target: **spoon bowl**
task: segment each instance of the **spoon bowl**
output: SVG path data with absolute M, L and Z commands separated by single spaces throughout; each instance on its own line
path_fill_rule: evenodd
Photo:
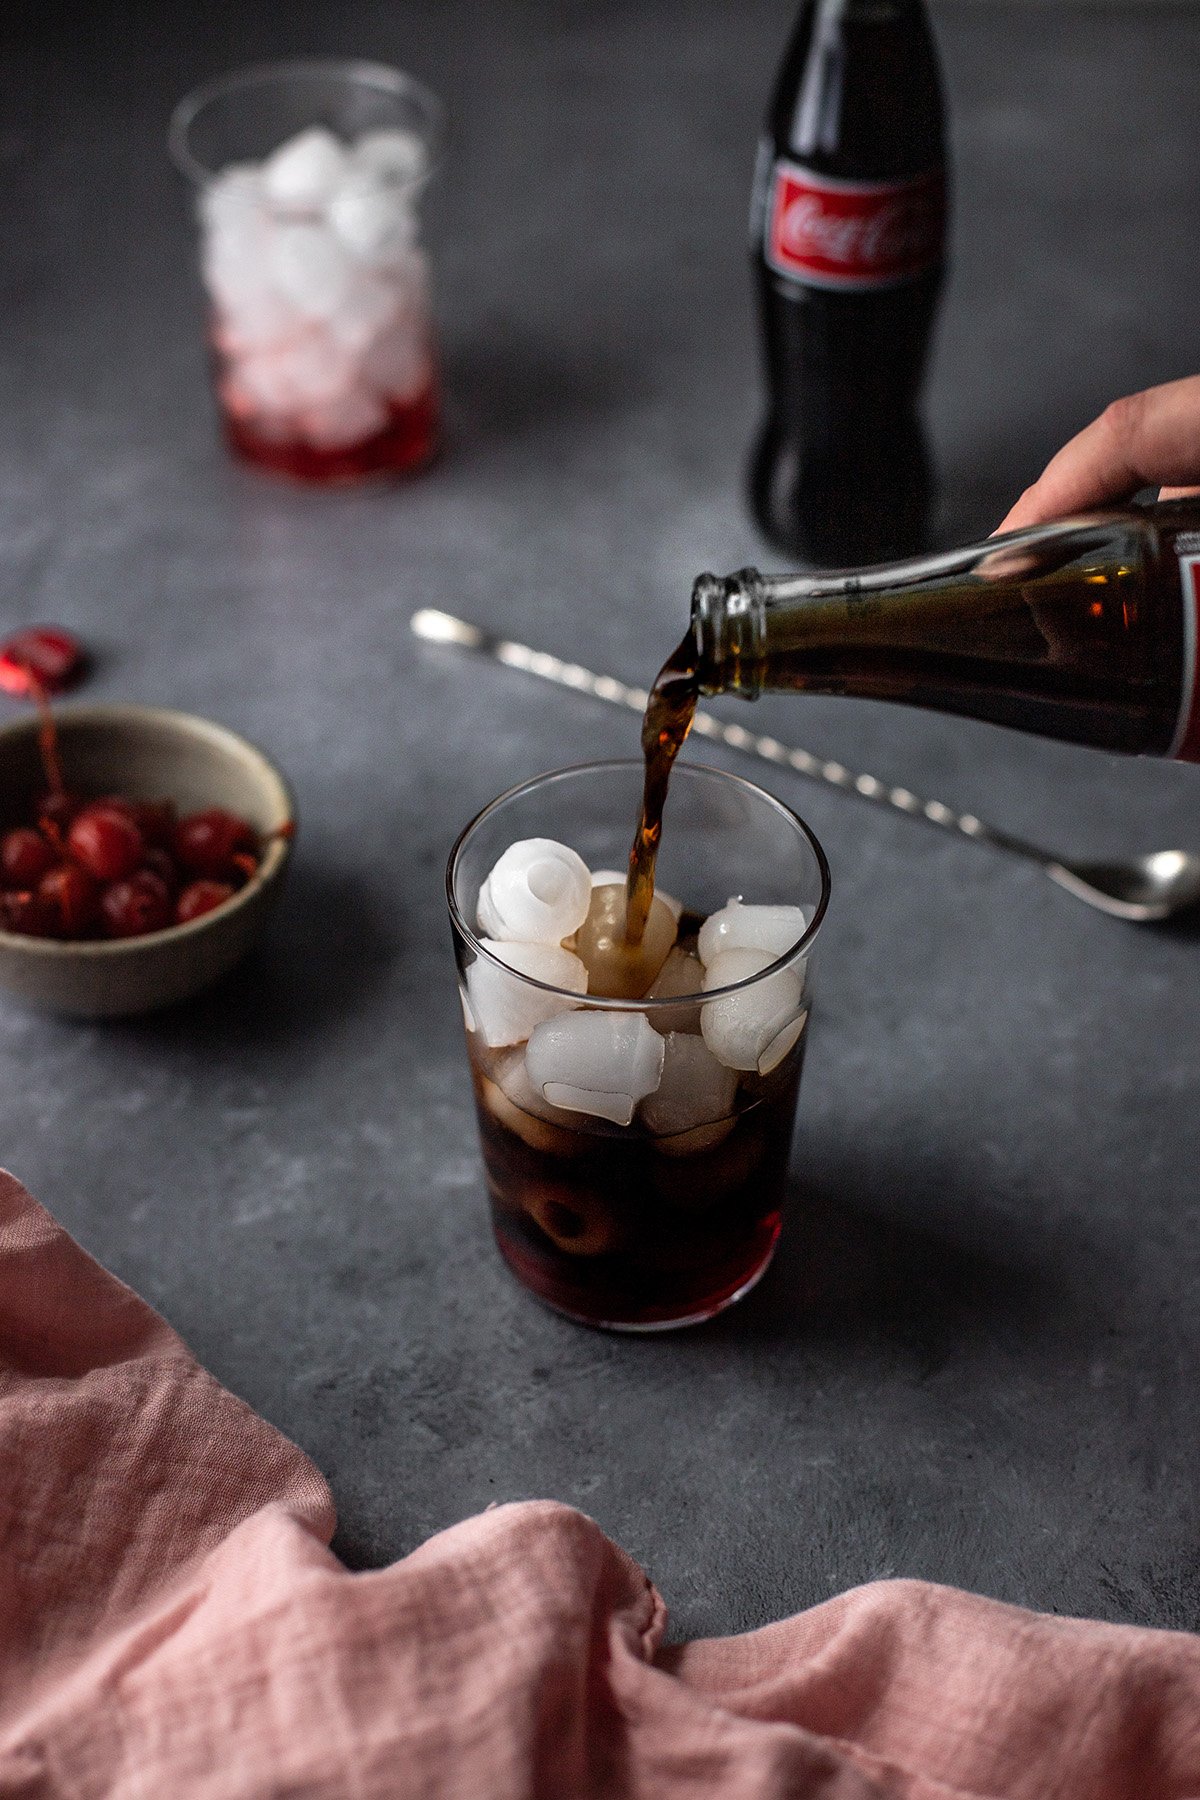
M 1200 903 L 1200 856 L 1180 850 L 1161 850 L 1122 862 L 1044 862 L 1046 872 L 1058 885 L 1086 903 L 1110 915 L 1134 922 L 1154 922 L 1175 916 Z

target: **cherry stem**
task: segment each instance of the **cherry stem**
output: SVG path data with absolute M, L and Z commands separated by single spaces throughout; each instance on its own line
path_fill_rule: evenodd
M 47 689 L 30 662 L 25 660 L 23 665 L 39 715 L 38 743 L 46 786 L 52 795 L 60 796 L 66 791 L 59 756 L 57 732 Z

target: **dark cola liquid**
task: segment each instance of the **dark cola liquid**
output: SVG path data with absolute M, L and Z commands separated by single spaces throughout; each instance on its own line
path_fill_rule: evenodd
M 670 1137 L 656 1136 L 638 1125 L 619 1127 L 591 1117 L 534 1114 L 515 1104 L 502 1083 L 522 1051 L 488 1051 L 473 1034 L 468 1042 L 495 1236 L 502 1254 L 520 1280 L 551 1306 L 585 1323 L 647 1329 L 708 1318 L 749 1287 L 767 1265 L 780 1229 L 782 1200 L 805 1040 L 804 1036 L 770 1076 L 743 1075 L 732 1117 Z M 684 916 L 680 941 L 688 947 L 701 921 Z

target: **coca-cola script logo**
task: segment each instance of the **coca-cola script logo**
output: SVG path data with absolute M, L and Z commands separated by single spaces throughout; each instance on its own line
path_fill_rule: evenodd
M 944 187 L 939 173 L 901 182 L 853 182 L 818 176 L 795 165 L 780 161 L 775 167 L 766 221 L 766 257 L 775 271 L 817 285 L 860 288 L 890 285 L 918 275 L 938 260 L 942 247 L 944 224 Z

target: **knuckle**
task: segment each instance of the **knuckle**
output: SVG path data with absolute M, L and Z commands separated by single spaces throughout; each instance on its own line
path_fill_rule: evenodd
M 1119 448 L 1125 453 L 1139 439 L 1144 414 L 1145 394 L 1140 392 L 1121 397 L 1111 402 L 1102 413 L 1099 421 Z

